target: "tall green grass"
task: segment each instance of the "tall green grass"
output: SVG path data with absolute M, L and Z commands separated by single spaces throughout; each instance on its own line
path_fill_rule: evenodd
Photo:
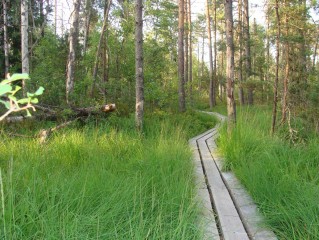
M 250 108 L 240 109 L 238 116 L 238 122 L 236 127 L 230 137 L 227 133 L 226 128 L 223 129 L 220 139 L 220 147 L 226 159 L 226 166 L 234 171 L 251 194 L 265 216 L 268 223 L 280 239 L 319 239 L 319 202 L 318 198 L 319 194 L 319 139 L 315 138 L 309 139 L 308 144 L 293 145 L 277 136 L 271 137 L 269 133 L 271 121 L 271 111 L 265 108 L 261 109 Z
M 213 126 L 215 120 L 203 114 L 193 112 L 183 115 L 160 112 L 146 117 L 145 134 L 141 135 L 136 133 L 134 127 L 134 118 L 121 118 L 114 116 L 98 123 L 90 122 L 83 128 L 77 126 L 57 132 L 44 146 L 33 139 L 10 138 L 2 131 L 0 143 L 0 165 L 2 178 L 0 184 L 3 189 L 1 196 L 0 239 L 169 239 L 201 239 L 201 230 L 196 226 L 198 217 L 191 153 L 188 147 L 187 139 Z

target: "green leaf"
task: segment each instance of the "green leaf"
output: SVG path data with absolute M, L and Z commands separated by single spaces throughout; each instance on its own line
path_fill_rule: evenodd
M 21 89 L 21 87 L 20 86 L 16 86 L 15 90 L 10 93 L 13 95 Z
M 12 91 L 12 87 L 9 85 L 0 85 L 0 96 L 1 96 L 11 91 Z
M 16 102 L 20 104 L 25 104 L 30 102 L 30 98 L 24 98 L 19 100 Z
M 4 104 L 7 109 L 10 109 L 10 103 L 7 101 L 0 100 L 0 103 Z
M 9 95 L 8 98 L 15 102 L 17 101 L 17 98 L 15 96 L 11 95 Z
M 31 103 L 37 104 L 39 102 L 37 98 L 33 98 L 31 101 Z
M 27 73 L 24 73 L 20 74 L 13 74 L 8 80 L 11 82 L 24 79 L 30 79 L 29 75 Z
M 31 98 L 35 96 L 35 95 L 36 94 L 32 93 L 27 92 L 27 97 Z
M 29 110 L 27 109 L 26 108 L 27 116 L 30 117 L 32 116 Z
M 39 89 L 33 94 L 38 95 L 42 95 L 44 91 L 44 88 L 43 87 L 39 87 Z

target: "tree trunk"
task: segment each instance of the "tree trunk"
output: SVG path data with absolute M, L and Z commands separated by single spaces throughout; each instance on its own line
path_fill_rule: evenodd
M 179 15 L 178 26 L 179 30 L 178 35 L 178 68 L 179 88 L 179 108 L 180 112 L 185 112 L 186 110 L 185 95 L 185 88 L 184 67 L 184 0 L 179 0 Z
M 285 42 L 285 52 L 286 58 L 285 75 L 283 85 L 283 89 L 282 108 L 282 114 L 281 123 L 282 123 L 286 122 L 287 116 L 288 96 L 288 86 L 290 71 L 290 60 L 289 56 L 290 52 L 290 48 L 288 40 L 289 30 L 288 23 L 289 25 L 288 17 L 288 13 L 285 13 L 285 30 L 286 38 L 287 38 Z M 288 5 L 287 0 L 285 2 L 285 7 L 289 6 Z
M 22 67 L 22 73 L 28 73 L 29 75 L 29 55 L 28 46 L 29 48 L 28 39 L 28 25 L 29 27 L 28 18 L 28 0 L 21 0 L 21 47 Z M 22 82 L 24 96 L 26 93 L 26 89 L 25 82 L 24 79 Z
M 73 91 L 74 87 L 75 73 L 76 50 L 78 42 L 79 22 L 79 16 L 80 4 L 81 0 L 75 0 L 73 1 L 74 7 L 74 9 L 72 13 L 72 17 L 71 24 L 69 40 L 69 51 L 67 69 L 66 90 L 66 100 L 69 105 L 70 102 L 70 96 Z
M 5 64 L 5 76 L 3 77 L 7 78 L 9 71 L 9 52 L 10 52 L 9 48 L 8 31 L 8 27 L 7 29 L 8 24 L 7 19 L 7 0 L 2 0 L 3 4 L 3 23 L 4 41 L 4 46 Z
M 214 63 L 213 67 L 214 71 L 214 84 L 213 88 L 214 94 L 214 100 L 216 105 L 216 98 L 217 90 L 216 92 L 217 82 L 217 0 L 214 0 L 214 14 L 213 12 L 214 18 Z
M 193 88 L 192 83 L 193 85 L 193 55 L 192 50 L 193 52 L 192 37 L 192 30 L 193 32 L 192 26 L 192 22 L 191 13 L 192 15 L 191 8 L 191 0 L 188 0 L 189 7 L 188 8 L 189 14 L 188 12 L 188 17 L 189 35 L 189 80 L 189 91 L 190 101 L 192 104 L 192 100 L 193 96 L 192 97 Z
M 277 109 L 278 95 L 278 91 L 279 73 L 279 69 L 280 41 L 281 27 L 280 23 L 279 10 L 279 0 L 276 0 L 275 6 L 277 23 L 276 45 L 276 66 L 275 73 L 274 90 L 273 109 L 272 124 L 271 133 L 274 134 L 275 130 L 277 115 Z
M 86 55 L 87 45 L 89 33 L 90 28 L 91 16 L 92 8 L 92 4 L 94 0 L 85 0 L 85 12 L 84 27 L 85 27 L 84 31 L 83 48 L 83 55 Z
M 135 36 L 135 50 L 136 64 L 135 68 L 136 74 L 136 111 L 135 116 L 136 126 L 138 130 L 138 131 L 142 131 L 143 127 L 144 102 L 144 86 L 143 63 L 143 0 L 136 0 L 136 16 L 135 23 L 136 21 Z
M 246 76 L 248 79 L 251 75 L 251 54 L 250 45 L 251 47 L 250 40 L 250 36 L 249 17 L 249 5 L 248 0 L 243 0 L 244 8 L 244 38 L 246 45 L 245 50 L 246 70 Z M 251 105 L 253 104 L 253 89 L 249 88 L 248 89 L 248 104 Z
M 184 27 L 185 25 L 184 44 L 185 42 L 184 50 L 185 48 L 184 53 L 185 62 L 184 65 L 184 76 L 185 86 L 188 82 L 188 78 L 189 65 L 189 52 L 188 54 L 189 46 L 189 37 L 188 39 L 189 33 L 188 16 L 188 1 L 191 1 L 189 0 L 184 0 L 185 16 L 184 20 L 185 22 Z
M 110 7 L 112 3 L 112 0 L 108 0 L 107 2 L 107 6 L 106 4 L 104 12 L 104 17 L 102 29 L 100 36 L 98 45 L 95 57 L 95 62 L 93 70 L 93 81 L 90 95 L 92 96 L 93 98 L 96 81 L 98 71 L 99 59 L 101 52 L 101 48 L 103 40 L 104 39 L 107 25 L 109 12 L 110 11 Z
M 214 105 L 215 107 L 214 91 L 213 72 L 214 71 L 213 66 L 212 46 L 211 27 L 211 18 L 209 9 L 210 5 L 210 1 L 208 0 L 206 0 L 206 16 L 207 34 L 209 47 L 208 51 L 209 59 L 209 78 L 210 82 L 209 87 L 209 99 L 210 109 L 212 109 Z
M 236 108 L 234 96 L 234 54 L 233 31 L 233 21 L 232 4 L 232 0 L 225 0 L 225 10 L 226 32 L 226 38 L 227 60 L 226 67 L 227 89 L 227 101 L 228 123 L 228 132 L 232 132 L 231 131 L 233 127 L 236 122 Z
M 242 59 L 243 53 L 242 49 L 243 45 L 243 33 L 242 18 L 243 20 L 242 13 L 242 0 L 238 0 L 238 18 L 239 36 L 239 68 L 238 73 L 239 89 L 238 94 L 239 92 L 239 99 L 240 105 L 244 105 L 244 92 L 242 84 L 243 82 Z

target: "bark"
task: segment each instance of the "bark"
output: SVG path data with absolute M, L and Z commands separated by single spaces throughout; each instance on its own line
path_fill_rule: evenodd
M 214 14 L 213 12 L 214 18 L 214 67 L 213 65 L 214 73 L 214 80 L 213 85 L 214 83 L 213 89 L 214 93 L 215 105 L 216 103 L 216 97 L 217 75 L 217 0 L 214 0 Z
M 206 16 L 207 34 L 209 47 L 208 51 L 209 59 L 209 78 L 210 82 L 209 87 L 209 97 L 210 109 L 212 109 L 214 105 L 215 107 L 214 91 L 213 72 L 214 71 L 213 66 L 212 46 L 211 27 L 211 18 L 209 9 L 210 5 L 210 1 L 208 0 L 206 0 Z
M 95 57 L 95 62 L 93 70 L 93 81 L 91 91 L 91 98 L 92 96 L 93 98 L 96 81 L 98 71 L 99 59 L 101 52 L 103 40 L 104 39 L 107 25 L 110 8 L 111 4 L 112 4 L 112 0 L 108 0 L 107 5 L 106 7 L 105 5 L 104 17 L 102 29 L 100 36 L 98 45 Z
M 233 31 L 233 21 L 232 4 L 232 0 L 225 0 L 225 10 L 226 32 L 226 39 L 227 59 L 226 68 L 227 90 L 227 101 L 228 123 L 228 131 L 230 132 L 234 126 L 236 122 L 236 108 L 234 96 L 234 54 Z
M 28 73 L 29 75 L 29 55 L 28 46 L 29 48 L 28 39 L 28 28 L 29 24 L 28 19 L 28 0 L 21 0 L 21 47 L 22 67 L 22 73 Z M 23 92 L 25 96 L 26 89 L 25 82 L 24 80 L 22 81 L 23 91 Z
M 275 73 L 274 90 L 273 109 L 272 124 L 271 133 L 274 134 L 276 125 L 277 113 L 278 92 L 279 72 L 279 67 L 280 47 L 280 41 L 281 29 L 279 11 L 279 0 L 276 0 L 275 6 L 277 25 L 276 44 L 276 66 Z
M 178 30 L 179 28 L 178 37 L 178 68 L 179 88 L 179 108 L 180 112 L 185 112 L 186 110 L 185 95 L 185 86 L 184 65 L 184 0 L 179 0 L 179 11 Z
M 136 22 L 135 31 L 135 60 L 136 88 L 136 105 L 135 120 L 138 131 L 142 131 L 143 127 L 144 104 L 144 84 L 143 61 L 143 0 L 136 0 L 136 13 L 135 24 Z
M 83 48 L 83 54 L 86 55 L 87 47 L 88 38 L 90 29 L 91 18 L 92 6 L 94 0 L 85 0 L 85 12 L 84 27 L 85 27 L 84 31 Z
M 190 90 L 189 88 L 190 101 L 192 104 L 193 85 L 192 87 L 193 81 L 193 55 L 192 50 L 193 52 L 192 39 L 192 30 L 193 32 L 192 26 L 192 22 L 191 13 L 192 15 L 191 8 L 191 0 L 189 0 L 188 3 L 189 7 L 188 8 L 189 14 L 188 12 L 188 17 L 189 35 L 189 84 Z
M 239 0 L 238 3 L 238 15 L 239 21 L 238 19 L 239 35 L 239 70 L 238 74 L 239 86 L 239 99 L 240 105 L 244 105 L 244 91 L 242 86 L 243 80 L 243 74 L 242 67 L 243 69 L 242 63 L 242 59 L 243 53 L 242 49 L 243 45 L 243 35 L 242 16 L 242 0 Z
M 285 64 L 285 75 L 283 85 L 283 89 L 282 108 L 282 114 L 281 123 L 282 123 L 286 122 L 287 118 L 287 114 L 288 98 L 288 85 L 290 74 L 290 60 L 289 56 L 290 52 L 290 48 L 288 40 L 289 39 L 286 39 L 285 44 L 286 66 Z M 289 33 L 289 29 L 288 24 L 289 24 L 288 15 L 289 14 L 285 13 L 285 33 L 287 38 L 288 38 Z M 285 2 L 285 6 L 287 7 L 288 5 L 287 0 Z
M 10 50 L 9 47 L 8 32 L 7 11 L 7 0 L 2 0 L 3 6 L 3 23 L 4 41 L 4 46 L 5 64 L 5 77 L 6 79 L 9 72 L 9 54 Z
M 191 0 L 185 0 L 184 6 L 185 10 L 185 19 L 184 17 L 185 25 L 184 23 L 185 28 L 184 41 L 185 44 L 184 49 L 185 47 L 184 54 L 185 59 L 184 68 L 184 80 L 186 85 L 188 82 L 189 60 L 189 52 L 188 54 L 189 46 L 189 37 L 188 39 L 189 33 L 188 16 L 188 2 Z
M 71 27 L 70 31 L 69 42 L 69 51 L 67 69 L 66 90 L 66 100 L 69 105 L 70 102 L 70 96 L 73 91 L 74 87 L 75 75 L 76 55 L 76 50 L 78 42 L 79 22 L 79 16 L 80 4 L 81 0 L 75 0 L 73 1 L 74 5 L 74 9 L 72 13 Z
M 246 45 L 245 48 L 245 57 L 246 71 L 246 75 L 248 79 L 250 77 L 252 72 L 251 61 L 251 51 L 250 36 L 249 17 L 249 4 L 248 0 L 243 0 L 244 8 L 244 17 L 243 15 L 244 21 L 244 37 Z M 251 105 L 253 104 L 253 89 L 249 88 L 248 91 L 248 104 Z

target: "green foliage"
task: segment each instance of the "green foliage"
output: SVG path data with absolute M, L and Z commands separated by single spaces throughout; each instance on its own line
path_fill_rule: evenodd
M 14 112 L 18 112 L 24 110 L 26 111 L 28 116 L 30 116 L 31 115 L 28 109 L 33 108 L 32 104 L 34 104 L 38 103 L 38 99 L 37 97 L 43 94 L 45 88 L 41 87 L 34 93 L 27 93 L 27 97 L 26 98 L 22 98 L 18 99 L 16 94 L 21 90 L 21 87 L 18 85 L 13 86 L 14 82 L 23 80 L 27 80 L 30 79 L 28 74 L 13 74 L 12 76 L 7 79 L 1 81 L 0 84 L 0 97 L 4 97 L 4 99 L 0 99 L 0 103 L 4 105 L 7 110 L 1 117 L 0 115 L 0 121 L 2 120 L 11 113 Z
M 29 88 L 35 88 L 39 86 L 43 86 L 46 90 L 46 93 L 41 100 L 45 103 L 54 105 L 64 103 L 65 95 L 65 73 L 67 54 L 67 46 L 63 39 L 57 39 L 56 37 L 50 29 L 46 29 L 44 37 L 39 41 L 34 50 L 34 54 L 32 58 L 32 78 L 34 84 L 30 84 Z
M 262 109 L 247 108 L 240 110 L 237 125 L 231 135 L 228 135 L 226 127 L 221 134 L 220 141 L 221 149 L 226 158 L 227 167 L 232 169 L 246 187 L 258 205 L 261 211 L 266 217 L 267 222 L 275 232 L 280 239 L 319 239 L 319 234 L 318 228 L 319 222 L 319 210 L 317 201 L 319 182 L 318 166 L 319 162 L 318 138 L 313 138 L 308 140 L 308 144 L 292 145 L 287 140 L 281 140 L 278 136 L 270 137 L 271 110 L 266 108 Z
M 88 123 L 84 128 L 62 129 L 43 147 L 34 140 L 8 137 L 2 133 L 0 144 L 0 166 L 3 171 L 4 201 L 5 222 L 1 219 L 0 238 L 15 239 L 32 239 L 36 238 L 49 239 L 94 239 L 202 239 L 201 230 L 197 228 L 198 212 L 194 179 L 194 171 L 187 139 L 211 127 L 214 121 L 211 117 L 193 112 L 186 114 L 186 119 L 181 119 L 182 115 L 162 112 L 146 116 L 144 136 L 138 135 L 135 130 L 134 118 L 120 118 L 114 115 L 107 119 L 98 123 L 94 121 Z M 6 228 L 7 236 L 3 236 L 2 228 Z

